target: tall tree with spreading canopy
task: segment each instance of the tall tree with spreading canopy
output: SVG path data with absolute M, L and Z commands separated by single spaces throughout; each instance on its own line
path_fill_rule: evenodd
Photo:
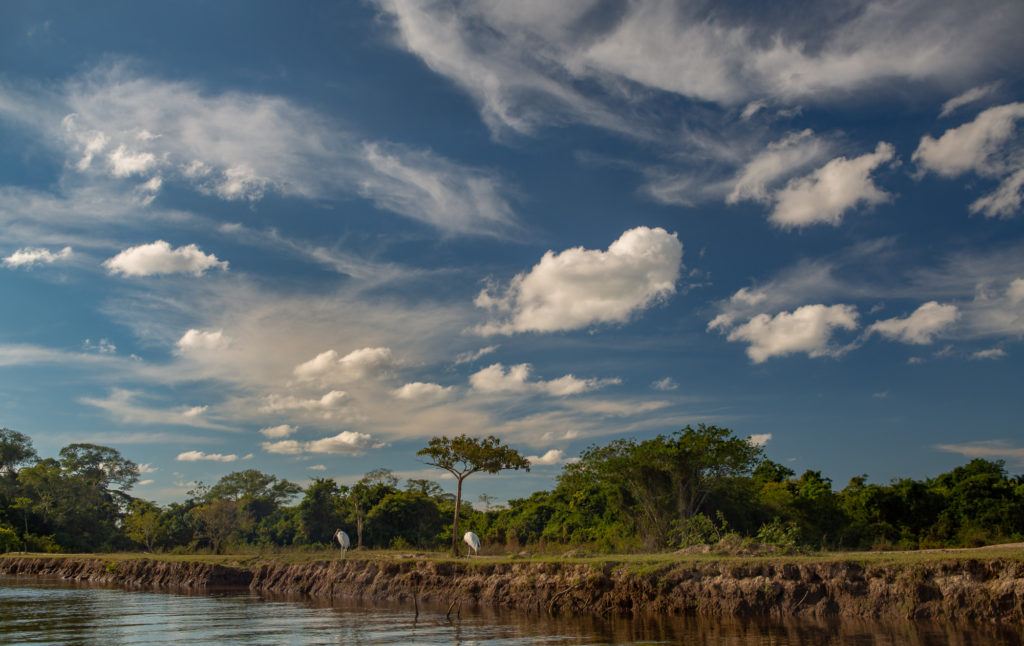
M 477 472 L 496 474 L 503 470 L 529 470 L 531 463 L 514 449 L 504 444 L 494 435 L 480 440 L 463 434 L 453 438 L 444 436 L 432 438 L 426 447 L 416 453 L 427 458 L 428 465 L 446 470 L 454 476 L 457 482 L 452 535 L 452 552 L 457 555 L 459 542 L 458 528 L 463 485 L 464 479 Z

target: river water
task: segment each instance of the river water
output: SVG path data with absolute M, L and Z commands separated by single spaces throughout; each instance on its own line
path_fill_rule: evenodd
M 609 620 L 541 617 L 524 614 L 462 611 L 461 616 L 445 619 L 445 608 L 422 608 L 417 620 L 412 607 L 318 603 L 268 598 L 243 593 L 188 595 L 63 585 L 0 578 L 0 644 L 83 644 L 94 645 L 149 644 L 297 644 L 488 644 L 497 646 L 591 644 L 699 644 L 787 646 L 801 644 L 900 645 L 1015 645 L 1023 643 L 1020 627 L 969 627 L 930 623 L 887 624 L 843 621 L 817 623 L 808 621 L 772 622 L 687 618 L 632 620 Z

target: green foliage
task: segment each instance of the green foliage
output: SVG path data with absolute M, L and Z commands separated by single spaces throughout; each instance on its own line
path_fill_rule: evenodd
M 131 502 L 129 512 L 124 519 L 124 529 L 128 538 L 137 543 L 144 546 L 148 551 L 153 551 L 162 540 L 164 528 L 161 523 L 161 510 L 151 502 L 136 499 Z
M 356 545 L 428 550 L 446 544 L 461 546 L 462 532 L 468 527 L 489 544 L 536 553 L 563 551 L 567 548 L 624 552 L 655 548 L 711 544 L 715 553 L 753 554 L 767 545 L 787 551 L 802 547 L 852 549 L 967 546 L 1024 540 L 1024 477 L 1009 475 L 1003 462 L 977 459 L 928 480 L 898 479 L 883 485 L 858 475 L 839 491 L 820 471 L 808 470 L 798 476 L 786 466 L 764 459 L 761 450 L 723 427 L 701 425 L 644 440 L 621 439 L 585 450 L 579 462 L 566 465 L 553 488 L 498 506 L 490 496 L 481 496 L 477 510 L 461 501 L 463 479 L 474 473 L 528 468 L 527 460 L 495 438 L 434 438 L 419 454 L 456 477 L 456 494 L 449 494 L 429 479 L 408 480 L 401 490 L 393 473 L 385 469 L 371 471 L 349 488 L 328 479 L 316 479 L 304 490 L 289 481 L 253 469 L 227 474 L 211 487 L 199 484 L 186 500 L 161 507 L 128 494 L 138 477 L 137 466 L 114 449 L 92 444 L 71 444 L 56 457 L 39 459 L 28 436 L 0 428 L 0 550 L 60 551 L 109 551 L 127 548 L 184 552 L 200 549 L 219 553 L 232 546 L 271 548 L 330 544 L 337 528 L 356 533 Z
M 796 548 L 800 534 L 800 530 L 795 522 L 784 522 L 780 519 L 776 518 L 771 521 L 762 525 L 759 529 L 755 538 L 760 543 L 790 550 Z
M 495 474 L 505 470 L 530 470 L 530 462 L 517 451 L 502 443 L 500 439 L 492 435 L 481 439 L 463 434 L 455 437 L 433 437 L 426 447 L 416 453 L 427 458 L 427 464 L 447 471 L 453 475 L 457 482 L 457 490 L 453 515 L 451 542 L 453 554 L 458 554 L 459 540 L 459 525 L 463 483 L 466 478 L 475 473 L 480 472 Z
M 340 497 L 341 493 L 336 482 L 330 479 L 316 478 L 307 488 L 303 498 L 298 507 L 298 512 L 301 538 L 307 544 L 332 542 L 334 534 L 341 527 L 343 520 L 340 508 L 341 501 Z
M 444 525 L 444 519 L 435 500 L 418 491 L 397 491 L 389 494 L 379 501 L 367 515 L 368 533 L 374 545 L 386 546 L 399 539 L 406 545 L 424 548 L 435 547 L 437 538 Z
M 23 544 L 17 533 L 11 526 L 0 525 L 0 553 L 12 552 L 20 549 Z

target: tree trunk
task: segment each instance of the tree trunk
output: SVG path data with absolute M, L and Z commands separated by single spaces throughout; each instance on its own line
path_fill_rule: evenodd
M 460 539 L 458 535 L 459 524 L 463 479 L 459 477 L 457 484 L 457 490 L 455 508 L 453 521 L 452 540 L 452 549 L 453 555 L 459 556 L 458 544 Z
M 357 540 L 357 549 L 361 549 L 363 546 L 363 530 L 364 520 L 362 514 L 357 514 L 356 520 Z

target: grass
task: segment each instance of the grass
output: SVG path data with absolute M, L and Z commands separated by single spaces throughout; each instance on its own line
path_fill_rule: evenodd
M 641 571 L 655 571 L 663 567 L 684 564 L 724 563 L 735 564 L 763 564 L 852 562 L 864 565 L 911 565 L 953 560 L 982 560 L 1005 559 L 1024 562 L 1024 543 L 980 548 L 906 551 L 884 551 L 820 552 L 790 555 L 736 556 L 709 554 L 683 554 L 672 552 L 570 556 L 547 554 L 520 557 L 508 555 L 484 555 L 467 559 L 454 557 L 447 553 L 406 550 L 370 550 L 350 551 L 347 558 L 352 561 L 405 562 L 423 561 L 467 563 L 472 566 L 491 564 L 526 563 L 588 564 L 595 566 L 618 565 Z M 267 564 L 301 564 L 339 559 L 338 550 L 305 551 L 297 550 L 243 551 L 222 555 L 126 552 L 85 554 L 35 554 L 7 553 L 0 558 L 24 557 L 88 558 L 113 562 L 142 559 L 170 562 L 199 562 L 246 568 Z

